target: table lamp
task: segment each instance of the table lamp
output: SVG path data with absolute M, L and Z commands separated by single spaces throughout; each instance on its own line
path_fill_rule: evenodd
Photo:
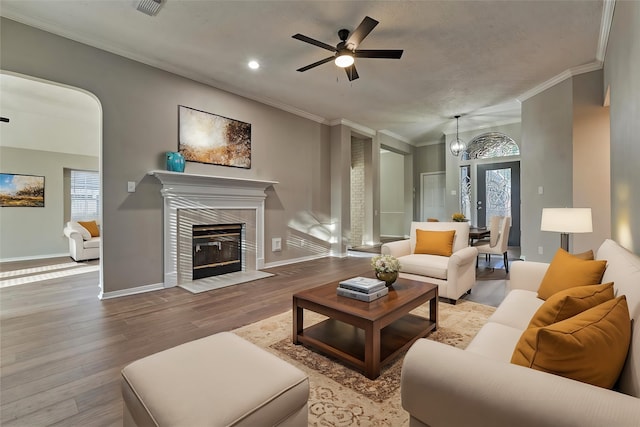
M 569 233 L 583 233 L 592 232 L 592 219 L 591 208 L 543 208 L 542 212 L 541 227 L 541 231 L 561 232 L 561 247 L 568 252 L 569 250 Z

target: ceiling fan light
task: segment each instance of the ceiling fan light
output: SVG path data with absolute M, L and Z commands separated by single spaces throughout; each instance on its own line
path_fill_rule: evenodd
M 340 55 L 336 57 L 335 62 L 335 63 L 338 67 L 345 68 L 351 66 L 354 62 L 354 58 L 352 54 L 348 53 L 341 53 Z

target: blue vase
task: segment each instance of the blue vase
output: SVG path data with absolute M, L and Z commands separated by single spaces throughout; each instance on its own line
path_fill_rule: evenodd
M 166 167 L 168 171 L 180 172 L 184 172 L 185 166 L 185 160 L 182 154 L 178 152 L 167 152 L 166 154 L 167 158 L 167 162 Z

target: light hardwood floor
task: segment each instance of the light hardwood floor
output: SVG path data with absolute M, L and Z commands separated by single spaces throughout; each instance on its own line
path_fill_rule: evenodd
M 122 401 L 120 391 L 120 371 L 126 364 L 145 356 L 189 341 L 248 324 L 291 309 L 292 293 L 342 278 L 370 272 L 369 258 L 347 257 L 343 258 L 328 258 L 269 269 L 275 276 L 257 281 L 194 295 L 180 288 L 174 288 L 104 301 L 98 300 L 98 272 L 88 273 L 0 289 L 0 425 L 5 426 L 122 426 Z M 0 270 L 23 268 L 43 261 L 27 263 L 0 263 Z M 498 279 L 498 289 L 505 281 Z M 50 262 L 70 262 L 66 259 Z M 469 298 L 475 298 L 475 290 Z

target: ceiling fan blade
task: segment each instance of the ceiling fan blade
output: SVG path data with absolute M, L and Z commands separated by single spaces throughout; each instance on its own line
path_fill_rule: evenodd
M 395 59 L 400 59 L 403 53 L 403 50 L 357 50 L 354 52 L 354 56 L 360 58 L 374 58 Z
M 359 78 L 359 76 L 355 66 L 355 64 L 348 67 L 345 67 L 345 70 L 348 77 L 349 81 L 352 81 Z
M 331 61 L 335 59 L 334 55 L 326 58 L 306 66 L 301 68 L 297 69 L 297 71 L 302 72 L 306 71 L 310 69 L 318 66 Z
M 366 16 L 357 28 L 351 33 L 349 37 L 346 41 L 347 46 L 351 45 L 352 50 L 357 48 L 357 47 L 363 40 L 375 27 L 379 22 L 367 16 Z
M 319 41 L 298 33 L 298 34 L 293 35 L 292 38 L 317 46 L 333 52 L 337 52 L 335 47 Z

